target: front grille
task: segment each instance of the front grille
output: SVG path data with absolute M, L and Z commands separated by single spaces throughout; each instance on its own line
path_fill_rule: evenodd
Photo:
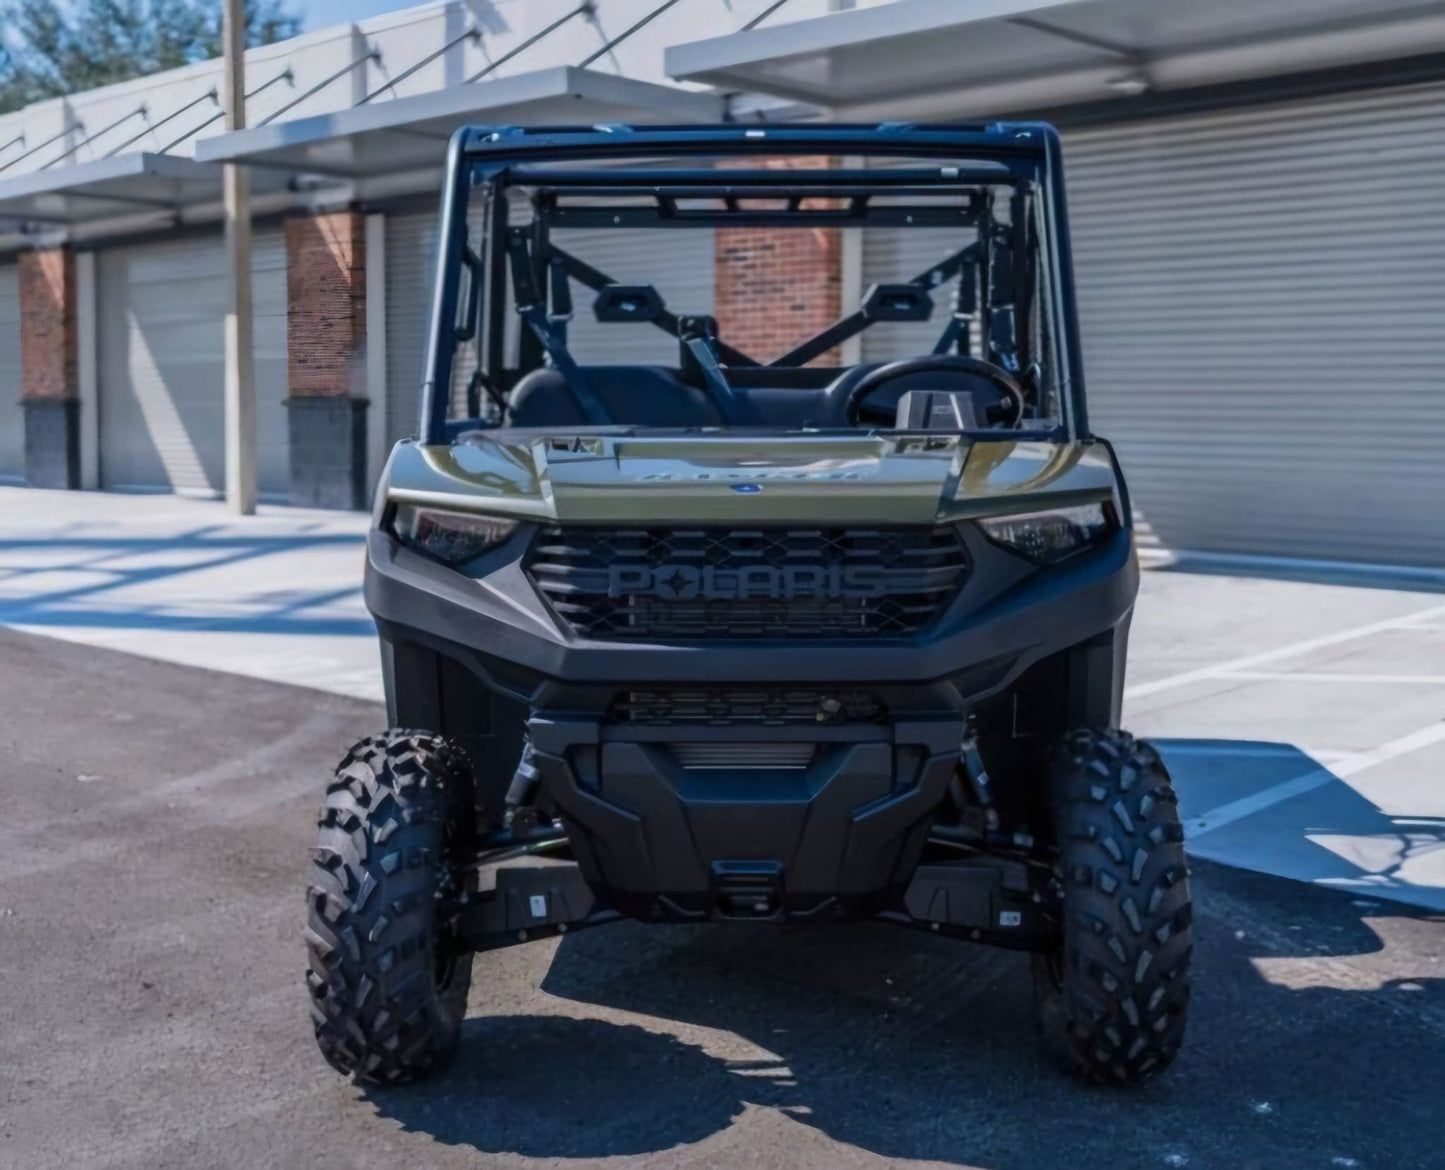
M 610 723 L 649 726 L 834 726 L 853 723 L 877 724 L 886 721 L 886 712 L 876 698 L 864 691 L 850 689 L 830 690 L 762 687 L 758 688 L 682 688 L 630 691 L 619 694 L 607 713 Z
M 560 617 L 576 631 L 590 638 L 628 640 L 703 640 L 727 638 L 868 638 L 909 636 L 925 627 L 950 601 L 963 581 L 968 561 L 956 528 L 693 528 L 689 529 L 554 527 L 541 531 L 527 557 L 526 571 Z

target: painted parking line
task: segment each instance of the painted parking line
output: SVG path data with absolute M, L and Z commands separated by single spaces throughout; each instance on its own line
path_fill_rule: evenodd
M 1400 616 L 1310 639 L 1301 640 L 1269 651 L 1199 668 L 1125 689 L 1125 699 L 1136 699 L 1204 681 L 1218 680 L 1221 673 L 1244 670 L 1277 662 L 1288 658 L 1392 630 L 1414 628 L 1412 623 L 1445 616 L 1445 604 Z
M 1217 740 L 1194 741 L 1179 739 L 1151 740 L 1167 759 L 1178 757 L 1227 758 L 1231 760 L 1269 759 L 1292 759 L 1305 756 L 1323 765 L 1332 765 L 1338 762 L 1353 760 L 1362 754 L 1358 751 L 1349 750 L 1312 748 L 1304 745 L 1267 743 L 1235 742 L 1222 743 Z
M 1342 780 L 1369 768 L 1445 740 L 1445 719 L 1372 749 L 1335 762 L 1329 767 L 1323 767 L 1217 807 L 1191 819 L 1186 826 L 1188 837 L 1193 838 L 1211 832 L 1277 804 L 1326 785 L 1335 780 Z
M 1398 684 L 1445 685 L 1445 675 L 1306 672 L 1286 672 L 1220 670 L 1213 675 L 1215 679 L 1242 681 L 1342 683 L 1352 684 Z

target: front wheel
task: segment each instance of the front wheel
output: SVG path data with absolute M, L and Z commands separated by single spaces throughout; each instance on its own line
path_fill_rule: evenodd
M 1182 1042 L 1190 991 L 1192 913 L 1182 828 L 1168 774 L 1153 748 L 1116 729 L 1069 733 L 1055 754 L 1050 778 L 1058 855 L 1054 874 L 1062 889 L 1062 937 L 1055 951 L 1034 957 L 1034 973 L 1045 1045 L 1070 1069 L 1096 1082 L 1129 1083 L 1153 1077 L 1175 1058 Z
M 472 833 L 471 778 L 460 750 L 437 735 L 395 730 L 357 742 L 342 760 L 329 787 L 318 823 L 318 842 L 308 874 L 308 979 L 315 1035 L 323 1056 L 337 1070 L 377 1084 L 405 1082 L 443 1067 L 455 1054 L 470 984 L 472 955 L 460 945 L 452 924 L 460 866 Z

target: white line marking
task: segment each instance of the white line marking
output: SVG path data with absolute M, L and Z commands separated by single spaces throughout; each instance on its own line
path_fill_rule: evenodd
M 1125 689 L 1125 699 L 1136 699 L 1198 682 L 1216 679 L 1221 672 L 1252 669 L 1290 657 L 1395 629 L 1407 628 L 1411 621 L 1445 615 L 1445 604 L 1393 618 L 1286 645 L 1273 650 L 1200 668 Z
M 1280 759 L 1306 757 L 1322 765 L 1355 758 L 1359 752 L 1336 749 L 1318 749 L 1296 744 L 1272 743 L 1250 743 L 1242 741 L 1215 740 L 1195 742 L 1185 740 L 1151 739 L 1151 743 L 1168 758 L 1181 757 L 1214 757 L 1222 759 Z
M 1221 679 L 1248 681 L 1286 681 L 1367 684 L 1414 684 L 1437 685 L 1445 684 L 1445 675 L 1337 673 L 1283 672 L 1220 670 L 1214 676 Z
M 1210 832 L 1286 800 L 1324 786 L 1334 780 L 1343 780 L 1363 770 L 1445 740 L 1445 721 L 1441 721 L 1335 764 L 1333 768 L 1324 767 L 1220 806 L 1190 820 L 1187 825 L 1187 834 L 1191 839 Z

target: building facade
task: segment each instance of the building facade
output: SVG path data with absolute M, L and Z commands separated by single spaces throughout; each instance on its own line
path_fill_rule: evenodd
M 1445 6 L 1432 3 L 1134 0 L 964 2 L 960 0 L 732 0 L 495 0 L 422 7 L 252 51 L 247 59 L 249 130 L 220 134 L 212 62 L 0 116 L 0 477 L 46 486 L 217 492 L 223 479 L 221 308 L 227 286 L 219 229 L 219 161 L 248 164 L 255 193 L 254 294 L 259 483 L 264 497 L 328 506 L 362 506 L 390 444 L 414 429 L 437 227 L 436 202 L 446 133 L 461 124 L 776 119 L 915 121 L 1047 116 L 1063 131 L 1092 425 L 1117 444 L 1140 508 L 1165 546 L 1209 553 L 1436 568 L 1445 563 L 1445 461 L 1438 456 L 1445 436 L 1445 231 L 1434 208 L 1445 161 Z M 872 282 L 906 279 L 931 262 L 926 239 L 881 234 L 861 243 L 843 231 L 789 260 L 790 285 L 760 292 L 742 281 L 749 240 L 714 237 L 633 245 L 668 248 L 669 308 L 719 316 L 727 336 L 768 351 L 773 324 L 800 305 L 820 319 L 851 310 Z M 605 270 L 619 280 L 650 278 L 662 260 L 598 236 Z M 645 343 L 579 318 L 574 341 L 595 362 Z M 844 355 L 862 361 L 908 339 L 869 331 Z

